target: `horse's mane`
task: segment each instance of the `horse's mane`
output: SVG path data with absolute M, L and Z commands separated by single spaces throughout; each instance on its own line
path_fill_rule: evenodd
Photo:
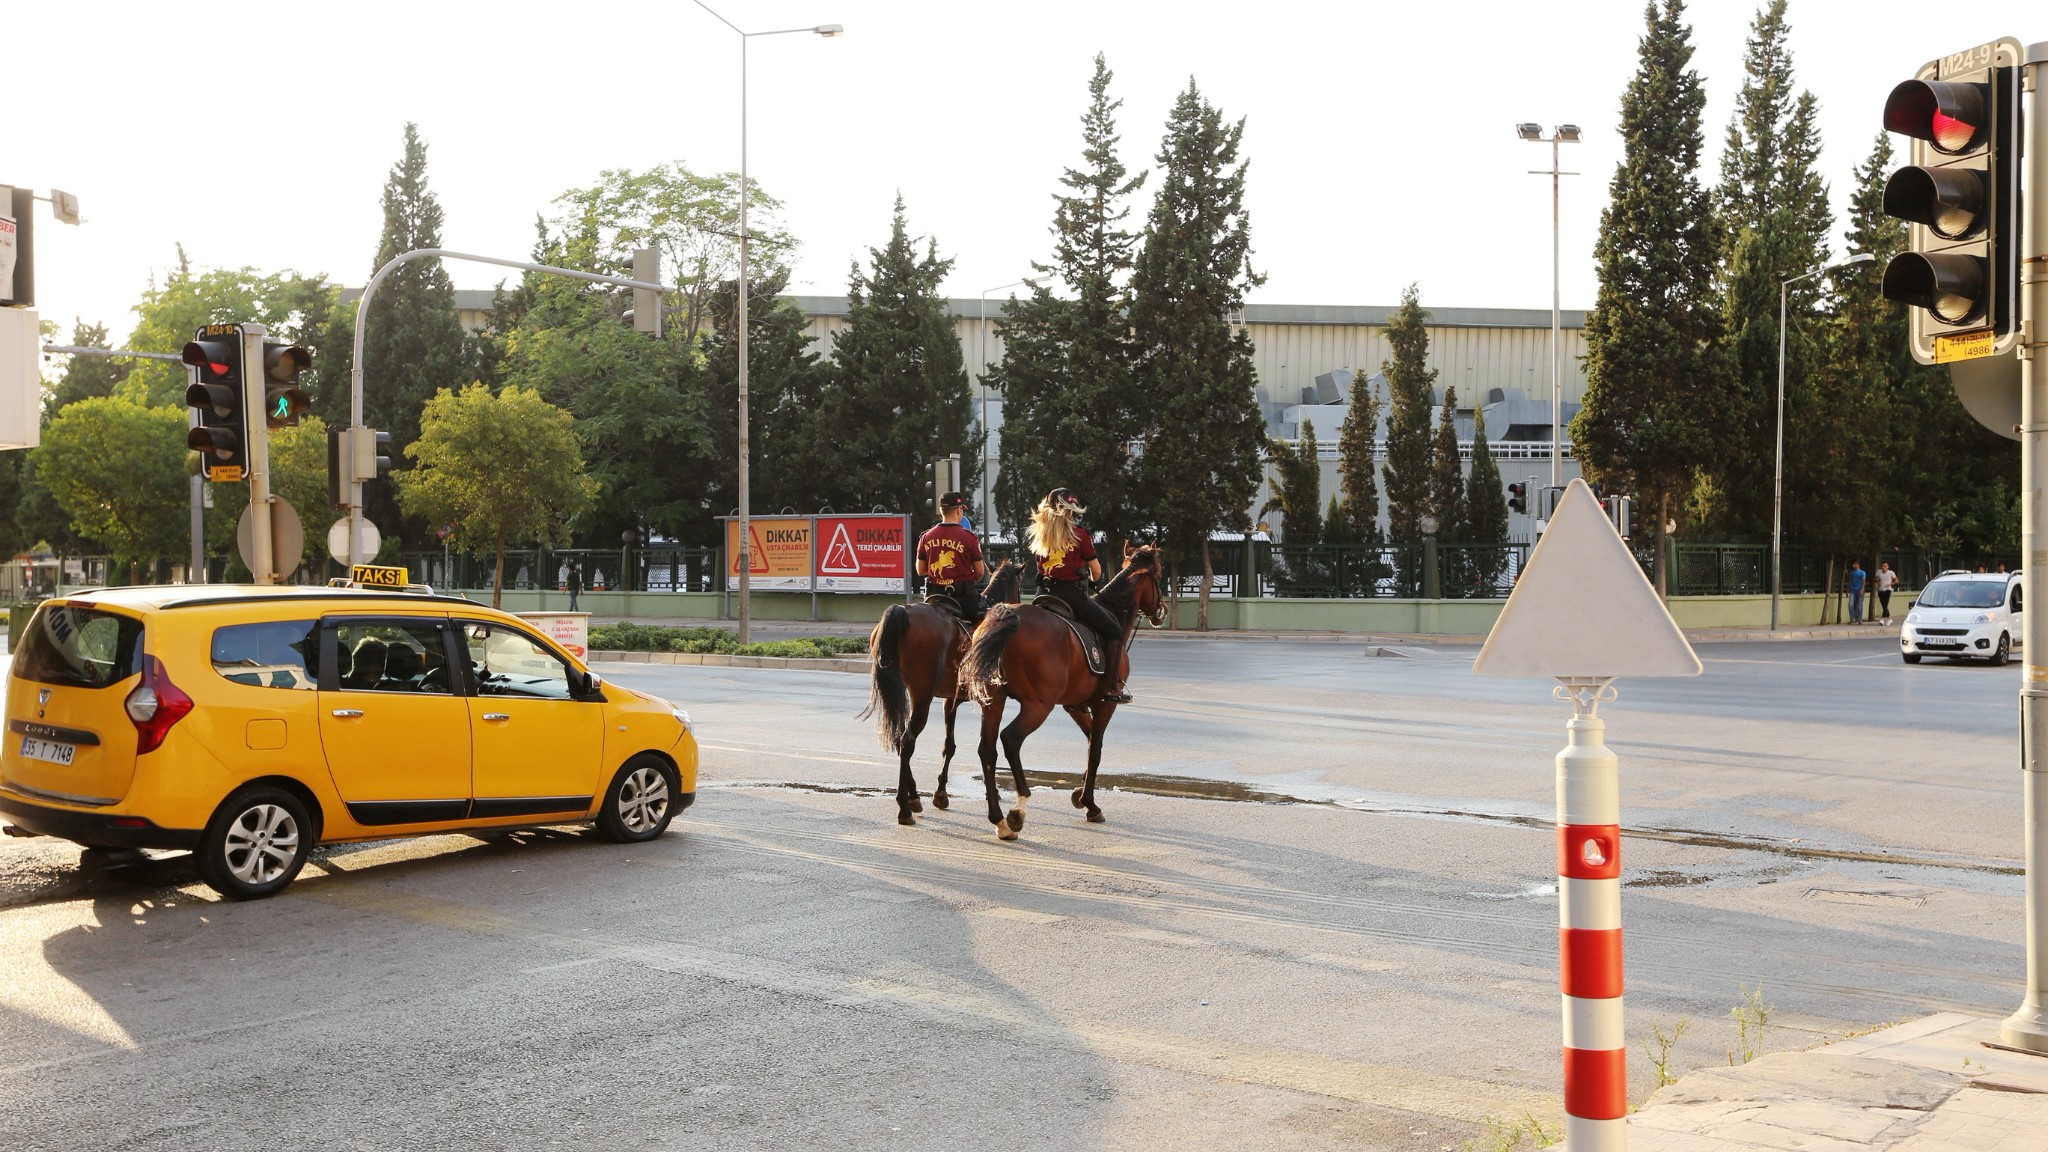
M 1160 569 L 1157 545 L 1145 545 L 1136 550 L 1122 568 L 1098 590 L 1095 598 L 1100 602 L 1121 608 L 1134 606 L 1135 591 L 1127 577 L 1134 570 L 1157 573 Z

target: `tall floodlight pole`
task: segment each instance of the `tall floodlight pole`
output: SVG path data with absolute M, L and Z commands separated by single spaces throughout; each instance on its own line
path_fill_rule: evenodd
M 981 503 L 984 531 L 992 531 L 994 523 L 989 475 L 989 454 L 988 389 L 986 377 L 989 366 L 986 305 L 989 294 L 1009 288 L 1025 285 L 1028 281 L 1020 280 L 982 290 L 980 294 L 979 323 L 980 349 L 980 424 L 984 439 L 980 471 Z
M 734 560 L 738 578 L 737 637 L 741 644 L 750 642 L 751 607 L 750 603 L 751 563 L 749 407 L 749 242 L 748 214 L 750 190 L 747 159 L 747 41 L 755 37 L 809 32 L 829 39 L 843 33 L 843 25 L 833 24 L 746 33 L 700 0 L 693 0 L 697 5 L 740 36 L 740 217 L 738 267 L 738 325 L 737 440 L 738 472 L 737 541 Z
M 1578 174 L 1560 171 L 1560 144 L 1580 142 L 1581 129 L 1575 124 L 1557 125 L 1547 138 L 1536 123 L 1517 124 L 1518 135 L 1524 140 L 1551 143 L 1553 152 L 1553 166 L 1547 170 L 1531 170 L 1531 174 L 1548 174 L 1553 180 L 1553 300 L 1550 349 L 1551 385 L 1551 463 L 1550 486 L 1554 489 L 1561 486 L 1561 290 L 1560 281 L 1561 241 L 1560 212 L 1561 176 Z
M 1794 283 L 1831 271 L 1875 261 L 1872 253 L 1858 253 L 1835 265 L 1810 271 L 1781 281 L 1775 446 L 1770 631 L 1778 630 L 1780 623 L 1782 529 L 1782 511 L 1786 390 L 1785 385 L 1789 286 Z

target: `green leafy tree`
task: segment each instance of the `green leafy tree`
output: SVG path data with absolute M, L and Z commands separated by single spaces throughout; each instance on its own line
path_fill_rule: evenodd
M 1471 555 L 1471 575 L 1480 595 L 1493 595 L 1505 570 L 1505 556 L 1499 546 L 1506 545 L 1508 530 L 1508 509 L 1501 475 L 1487 438 L 1483 405 L 1475 405 L 1473 450 L 1467 496 L 1464 542 L 1477 547 Z
M 348 346 L 352 327 L 338 299 L 339 291 L 318 275 L 306 276 L 290 271 L 265 275 L 252 268 L 206 270 L 194 266 L 180 245 L 174 270 L 159 284 L 152 281 L 135 307 L 138 322 L 123 346 L 136 351 L 179 354 L 198 328 L 206 324 L 253 322 L 265 324 L 267 341 L 301 344 L 312 353 L 312 367 L 301 380 L 320 405 L 337 401 L 345 418 L 347 412 Z M 157 360 L 116 360 L 124 374 L 114 393 L 146 405 L 183 408 L 188 379 L 180 363 Z
M 1429 340 L 1425 326 L 1429 314 L 1420 306 L 1418 286 L 1411 284 L 1404 292 L 1400 306 L 1385 327 L 1385 337 L 1394 355 L 1381 367 L 1388 384 L 1389 406 L 1386 460 L 1383 477 L 1389 516 L 1389 542 L 1400 550 L 1404 590 L 1412 594 L 1420 589 L 1420 574 L 1407 568 L 1417 563 L 1422 535 L 1419 518 L 1431 509 L 1433 449 L 1431 434 L 1431 406 L 1437 372 L 1428 366 Z
M 1646 8 L 1646 31 L 1639 43 L 1639 66 L 1621 100 L 1624 157 L 1615 171 L 1595 248 L 1600 287 L 1585 326 L 1588 383 L 1583 403 L 1570 432 L 1587 479 L 1605 490 L 1635 493 L 1657 527 L 1657 588 L 1668 588 L 1661 526 L 1681 517 L 1713 448 L 1712 424 L 1720 415 L 1700 398 L 1725 395 L 1729 378 L 1713 272 L 1719 241 L 1699 175 L 1705 95 L 1697 72 L 1689 67 L 1693 50 L 1681 0 L 1663 0 Z
M 1782 282 L 1826 265 L 1832 224 L 1827 185 L 1819 176 L 1818 103 L 1810 92 L 1794 93 L 1785 0 L 1767 0 L 1753 21 L 1745 59 L 1745 76 L 1724 146 L 1718 206 L 1724 243 L 1728 244 L 1725 307 L 1735 374 L 1734 387 L 1718 410 L 1713 519 L 1726 530 L 1768 532 L 1772 491 L 1756 478 L 1770 474 L 1775 454 L 1778 318 Z M 1790 286 L 1788 315 L 1792 319 L 1785 350 L 1788 383 L 1808 392 L 1822 364 L 1823 348 L 1805 321 L 1816 317 L 1827 287 L 1815 277 Z
M 185 415 L 178 409 L 144 406 L 122 397 L 85 398 L 71 404 L 48 425 L 35 456 L 37 476 L 69 519 L 73 531 L 105 548 L 115 560 L 141 574 L 162 558 L 182 552 L 186 542 L 189 489 L 185 469 Z
M 392 447 L 402 453 L 420 434 L 423 407 L 440 389 L 457 388 L 474 379 L 474 357 L 456 311 L 452 281 L 437 260 L 415 260 L 396 269 L 382 283 L 368 310 L 365 346 L 365 418 L 369 426 L 392 433 Z M 427 148 L 414 123 L 405 124 L 402 156 L 390 171 L 382 195 L 383 225 L 372 268 L 379 268 L 403 252 L 442 246 L 443 212 L 427 184 Z M 368 485 L 368 512 L 391 536 L 419 546 L 432 539 L 428 524 L 399 524 L 390 484 Z M 346 419 L 346 408 L 322 407 L 328 419 Z
M 529 274 L 511 294 L 501 293 L 485 342 L 494 379 L 528 390 L 570 412 L 600 495 L 571 525 L 584 544 L 610 547 L 629 529 L 705 543 L 712 535 L 710 495 L 719 476 L 730 474 L 716 456 L 717 426 L 733 410 L 730 398 L 714 399 L 699 343 L 675 326 L 656 339 L 623 323 L 631 292 L 547 274 Z M 534 256 L 538 262 L 594 271 L 604 267 L 597 238 L 609 226 L 593 212 L 558 236 L 543 234 Z
M 495 396 L 484 384 L 474 383 L 457 392 L 441 389 L 422 411 L 420 437 L 405 450 L 415 466 L 396 475 L 399 498 L 407 513 L 429 523 L 453 525 L 452 545 L 475 556 L 488 550 L 494 555 L 493 606 L 501 604 L 505 550 L 509 543 L 537 542 L 545 548 L 557 545 L 572 518 L 589 506 L 599 486 L 585 471 L 571 415 L 531 390 L 510 385 Z
M 849 320 L 832 347 L 832 373 L 820 399 L 818 428 L 829 430 L 829 438 L 818 443 L 814 466 L 829 502 L 841 509 L 883 508 L 910 513 L 923 506 L 928 462 L 957 452 L 962 458 L 964 491 L 978 486 L 981 434 L 972 430 L 973 402 L 949 302 L 940 289 L 953 261 L 940 258 L 935 240 L 926 238 L 922 257 L 909 234 L 901 195 L 896 200 L 888 245 L 870 251 L 870 270 L 851 269 Z
M 999 327 L 1006 348 L 1003 362 L 988 377 L 1004 398 L 1003 464 L 994 492 L 1005 525 L 1019 525 L 1042 494 L 1061 485 L 1082 494 L 1089 508 L 1089 522 L 1114 540 L 1128 537 L 1147 525 L 1138 507 L 1135 468 L 1129 446 L 1145 434 L 1145 404 L 1139 392 L 1129 314 L 1135 235 L 1123 225 L 1130 212 L 1124 200 L 1143 185 L 1146 173 L 1130 176 L 1117 154 L 1116 112 L 1122 103 L 1107 96 L 1112 72 L 1098 53 L 1083 128 L 1082 166 L 1065 170 L 1052 226 L 1053 254 L 1050 263 L 1032 265 L 1037 272 L 1024 299 L 1012 298 Z
M 51 416 L 76 400 L 113 395 L 129 369 L 131 361 L 120 358 L 86 355 L 68 356 L 64 370 L 45 397 L 45 413 Z M 104 324 L 89 324 L 79 319 L 74 325 L 71 341 L 72 346 L 106 348 L 110 346 L 108 330 Z
M 565 231 L 577 231 L 587 222 L 596 225 L 590 234 L 592 270 L 630 276 L 633 250 L 652 247 L 660 253 L 664 279 L 681 289 L 664 300 L 665 309 L 686 344 L 695 340 L 711 324 L 715 296 L 724 284 L 737 279 L 740 185 L 737 173 L 699 175 L 678 161 L 637 172 L 625 169 L 603 171 L 596 185 L 567 192 L 556 200 L 567 212 L 559 223 Z M 781 204 L 749 180 L 750 280 L 767 281 L 781 268 L 796 244 L 778 222 Z
M 1205 100 L 1193 80 L 1172 106 L 1157 163 L 1162 174 L 1133 272 L 1131 322 L 1140 351 L 1138 380 L 1156 407 L 1144 445 L 1143 492 L 1155 519 L 1184 552 L 1198 546 L 1203 570 L 1197 627 L 1206 631 L 1214 565 L 1210 536 L 1218 528 L 1243 526 L 1261 479 L 1266 422 L 1254 396 L 1256 378 L 1249 335 L 1225 317 L 1241 309 L 1246 292 L 1264 281 L 1252 268 L 1248 215 L 1244 205 L 1246 163 L 1239 156 L 1245 122 L 1226 123 L 1220 111 Z

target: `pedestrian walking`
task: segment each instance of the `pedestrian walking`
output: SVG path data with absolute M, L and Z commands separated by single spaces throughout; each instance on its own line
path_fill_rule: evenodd
M 578 597 L 583 588 L 583 579 L 579 564 L 571 560 L 568 569 L 566 586 L 569 602 L 569 611 L 578 611 Z
M 1866 575 L 1859 561 L 1852 561 L 1852 565 L 1848 578 L 1850 613 L 1849 621 L 1852 625 L 1863 623 L 1862 612 L 1864 591 L 1866 583 Z
M 1886 562 L 1881 561 L 1875 577 L 1875 587 L 1878 604 L 1878 611 L 1882 624 L 1891 625 L 1890 606 L 1890 597 L 1897 583 L 1897 575 Z

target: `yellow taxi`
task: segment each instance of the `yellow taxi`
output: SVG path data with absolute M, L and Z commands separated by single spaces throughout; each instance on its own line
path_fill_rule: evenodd
M 229 898 L 267 897 L 292 882 L 315 844 L 587 822 L 615 841 L 653 840 L 694 800 L 699 757 L 687 714 L 663 700 L 603 681 L 520 618 L 466 600 L 402 590 L 185 585 L 93 590 L 44 602 L 14 645 L 0 764 L 0 817 L 22 829 L 94 846 L 191 849 L 208 884 Z

